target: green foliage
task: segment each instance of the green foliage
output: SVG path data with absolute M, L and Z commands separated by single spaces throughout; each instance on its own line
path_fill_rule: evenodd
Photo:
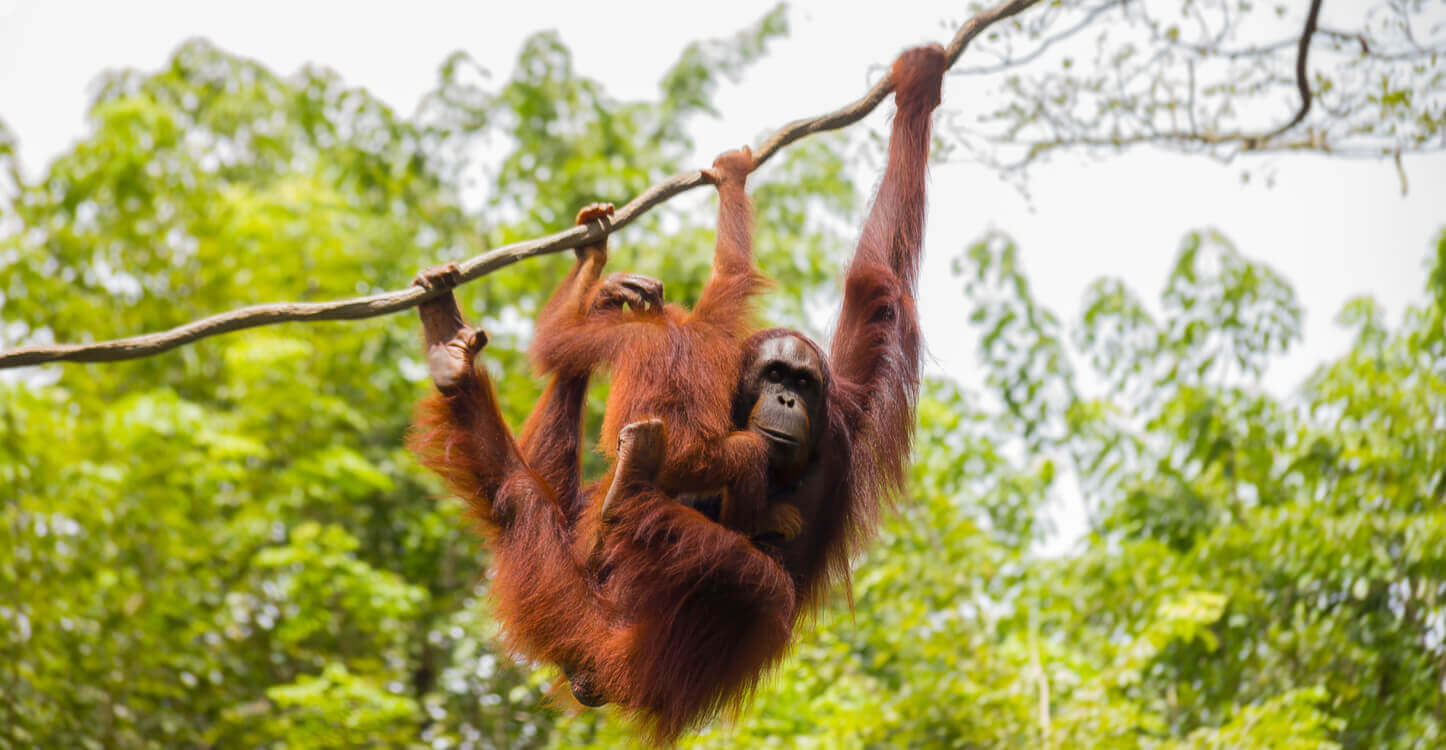
M 1008 238 L 992 235 L 967 251 L 956 266 L 967 283 L 989 388 L 982 398 L 968 398 L 946 383 L 933 383 L 923 399 L 912 498 L 886 524 L 880 540 L 858 567 L 854 612 L 831 608 L 763 692 L 758 710 L 737 724 L 694 739 L 691 746 L 1264 748 L 1419 747 L 1439 745 L 1445 735 L 1440 699 L 1446 661 L 1440 630 L 1446 611 L 1446 520 L 1441 507 L 1446 484 L 1446 360 L 1440 355 L 1439 297 L 1392 330 L 1372 303 L 1352 302 L 1343 319 L 1361 330 L 1354 350 L 1321 368 L 1295 397 L 1278 401 L 1258 386 L 1267 361 L 1299 336 L 1300 310 L 1287 284 L 1214 234 L 1189 234 L 1161 298 L 1159 321 L 1120 283 L 1104 279 L 1091 288 L 1070 349 L 1058 318 L 1031 296 Z M 1085 537 L 1065 553 L 1043 555 L 1039 546 L 1059 502 L 1083 502 L 1089 525 Z
M 910 495 L 887 520 L 856 572 L 851 607 L 840 591 L 745 713 L 685 741 L 691 747 L 1410 748 L 1446 743 L 1441 687 L 1446 677 L 1446 330 L 1446 233 L 1428 258 L 1427 303 L 1393 321 L 1369 299 L 1350 302 L 1340 319 L 1356 333 L 1353 347 L 1283 399 L 1260 388 L 1267 364 L 1299 338 L 1302 311 L 1287 282 L 1212 231 L 1188 234 L 1157 305 L 1108 278 L 1089 287 L 1081 319 L 1068 326 L 1031 292 L 1010 239 L 991 234 L 957 260 L 987 386 L 974 394 L 943 378 L 925 384 Z M 0 383 L 0 747 L 558 747 L 625 744 L 628 728 L 604 711 L 570 717 L 547 704 L 553 674 L 500 656 L 486 596 L 485 555 L 437 484 L 401 448 L 409 411 L 426 386 L 411 316 L 392 319 L 246 330 L 137 362 L 45 368 Z M 0 344 L 126 336 L 257 301 L 335 298 L 405 285 L 418 268 L 569 225 L 578 206 L 597 200 L 622 201 L 664 175 L 695 166 L 688 118 L 711 115 L 718 81 L 740 74 L 787 27 L 778 10 L 731 38 L 690 45 L 661 82 L 657 101 L 619 101 L 577 70 L 555 35 L 529 39 L 511 76 L 493 85 L 465 55 L 450 57 L 416 118 L 405 118 L 323 69 L 282 76 L 196 41 L 181 48 L 160 72 L 110 74 L 90 110 L 91 132 L 31 183 L 14 170 L 13 137 L 0 126 L 0 167 L 15 186 L 0 223 Z M 860 184 L 840 136 L 800 143 L 755 180 L 760 263 L 780 284 L 769 316 L 804 327 L 803 301 L 828 299 L 848 248 L 834 228 L 856 223 Z M 560 257 L 510 268 L 464 290 L 464 301 L 495 334 L 487 355 L 510 419 L 518 423 L 539 391 L 522 358 L 532 316 L 569 261 Z M 614 242 L 613 267 L 660 275 L 677 301 L 695 298 L 711 258 L 711 202 L 677 201 L 625 230 Z M 1086 525 L 1072 545 L 1051 543 L 1063 508 L 1082 507 Z

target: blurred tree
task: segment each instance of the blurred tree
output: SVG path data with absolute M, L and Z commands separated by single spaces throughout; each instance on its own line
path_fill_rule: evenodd
M 955 72 L 976 81 L 981 90 L 967 100 L 994 103 L 970 122 L 961 117 L 950 120 L 957 140 L 979 161 L 1016 173 L 1059 149 L 1116 150 L 1146 144 L 1229 161 L 1240 154 L 1267 151 L 1315 151 L 1338 157 L 1381 158 L 1436 151 L 1446 148 L 1446 72 L 1439 62 L 1446 53 L 1446 28 L 1435 0 L 1374 0 L 1366 2 L 1199 0 L 1101 0 L 1075 3 L 1049 2 L 992 27 L 970 50 L 969 62 Z M 1302 33 L 1314 9 L 1319 10 L 1304 69 L 1311 108 L 1304 113 L 1297 70 Z
M 1277 401 L 1259 386 L 1267 359 L 1298 338 L 1300 311 L 1289 286 L 1267 267 L 1242 257 L 1220 236 L 1201 231 L 1187 236 L 1155 317 L 1115 279 L 1096 282 L 1070 346 L 1058 319 L 1031 297 L 1006 236 L 988 237 L 959 257 L 990 386 L 979 398 L 968 398 L 949 383 L 932 382 L 923 400 L 912 493 L 858 568 L 853 610 L 833 608 L 761 693 L 756 712 L 691 740 L 691 747 L 1421 748 L 1446 742 L 1446 641 L 1446 341 L 1441 304 L 1446 297 L 1446 231 L 1430 258 L 1429 305 L 1411 308 L 1393 331 L 1369 299 L 1351 302 L 1341 318 L 1360 332 L 1351 351 L 1320 368 L 1293 397 Z M 1084 501 L 1092 520 L 1088 535 L 1064 555 L 1041 555 L 1038 545 L 1053 502 Z
M 555 718 L 540 702 L 545 677 L 494 655 L 478 548 L 448 501 L 400 448 L 411 405 L 426 386 L 411 318 L 253 330 L 140 361 L 42 372 L 0 383 L 0 591 L 1 746 L 348 746 L 416 741 L 506 747 L 543 743 Z M 2 340 L 84 340 L 172 326 L 209 313 L 266 300 L 333 298 L 404 286 L 418 267 L 480 252 L 493 242 L 568 227 L 576 207 L 598 199 L 620 200 L 685 165 L 688 117 L 712 114 L 708 101 L 718 76 L 736 74 L 786 29 L 780 8 L 729 40 L 692 46 L 665 77 L 658 102 L 618 102 L 576 71 L 555 35 L 541 34 L 524 45 L 514 75 L 495 92 L 462 91 L 463 58 L 453 57 L 419 116 L 411 121 L 327 71 L 309 68 L 287 78 L 198 41 L 184 45 L 158 73 L 119 72 L 105 77 L 91 109 L 92 132 L 31 184 L 13 166 L 13 138 L 0 129 L 0 167 L 14 184 L 0 227 Z M 795 150 L 769 174 L 781 182 L 807 173 L 807 194 L 759 180 L 762 261 L 793 290 L 807 291 L 832 278 L 838 241 L 802 218 L 804 206 L 843 213 L 855 199 L 831 141 Z M 658 212 L 617 242 L 621 264 L 669 278 L 672 296 L 696 295 L 712 244 L 707 210 Z M 518 320 L 529 317 L 561 272 L 558 260 L 466 290 L 484 322 L 505 334 L 487 351 L 504 371 L 525 373 Z M 477 165 L 446 158 L 469 142 L 501 137 L 516 144 L 497 171 L 482 220 L 460 207 L 461 178 Z M 501 379 L 514 421 L 537 396 L 531 377 Z

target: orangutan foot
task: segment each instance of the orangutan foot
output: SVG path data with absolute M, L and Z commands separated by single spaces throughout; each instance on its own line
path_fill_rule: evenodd
M 664 288 L 662 282 L 654 278 L 639 274 L 627 273 L 613 273 L 602 280 L 599 286 L 593 303 L 594 309 L 620 308 L 626 303 L 636 312 L 646 312 L 657 313 L 662 311 Z
M 624 495 L 637 483 L 652 480 L 661 466 L 665 441 L 664 422 L 655 418 L 625 425 L 619 432 L 616 466 L 611 483 L 600 508 L 598 532 L 589 558 L 589 568 L 596 570 L 610 528 L 613 524 Z
M 435 384 L 439 390 L 445 392 L 456 388 L 465 379 L 471 375 L 475 356 L 487 345 L 488 337 L 483 329 L 464 327 L 451 339 L 441 344 L 429 346 L 427 351 L 429 371 Z

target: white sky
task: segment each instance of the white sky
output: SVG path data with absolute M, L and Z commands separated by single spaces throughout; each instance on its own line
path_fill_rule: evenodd
M 1248 256 L 1270 263 L 1293 283 L 1307 311 L 1306 343 L 1270 373 L 1271 389 L 1283 392 L 1347 342 L 1331 321 L 1345 299 L 1373 294 L 1396 319 L 1406 299 L 1419 299 L 1427 248 L 1446 220 L 1446 157 L 1407 159 L 1411 193 L 1403 198 L 1392 165 L 1308 157 L 1270 157 L 1229 166 L 1143 150 L 1096 160 L 1062 158 L 1031 173 L 1032 205 L 990 173 L 966 164 L 940 165 L 933 171 L 928 252 L 921 301 L 933 369 L 970 381 L 972 342 L 962 339 L 964 308 L 959 283 L 948 274 L 949 261 L 987 228 L 1005 229 L 1017 239 L 1035 291 L 1068 322 L 1076 318 L 1082 291 L 1098 275 L 1121 276 L 1145 300 L 1155 300 L 1183 233 L 1194 227 L 1217 226 Z M 156 70 L 181 41 L 198 35 L 286 74 L 308 61 L 325 65 L 410 114 L 447 54 L 464 48 L 500 79 L 506 76 L 523 40 L 537 29 L 556 28 L 573 51 L 577 65 L 619 97 L 652 97 L 659 77 L 686 42 L 730 33 L 760 17 L 773 0 L 737 0 L 727 3 L 506 3 L 388 3 L 254 2 L 224 4 L 133 0 L 121 3 L 0 0 L 0 115 L 16 133 L 27 170 L 32 175 L 84 133 L 84 111 L 96 75 L 105 69 L 128 66 Z M 793 4 L 793 32 L 738 84 L 725 86 L 717 100 L 726 120 L 697 123 L 700 167 L 718 152 L 759 138 L 786 121 L 832 109 L 858 96 L 901 48 L 949 38 L 942 19 L 963 20 L 965 2 L 863 4 L 800 2 Z M 1276 169 L 1275 187 L 1239 181 L 1241 166 Z M 963 88 L 955 79 L 944 92 L 944 107 L 968 113 L 971 104 L 949 93 Z M 887 104 L 867 122 L 880 128 Z

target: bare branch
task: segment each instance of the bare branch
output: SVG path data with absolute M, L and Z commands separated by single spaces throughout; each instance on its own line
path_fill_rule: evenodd
M 151 356 L 200 339 L 243 329 L 286 322 L 361 319 L 389 314 L 412 308 L 442 292 L 414 288 L 340 301 L 313 303 L 279 303 L 251 306 L 207 317 L 166 331 L 89 344 L 28 345 L 0 353 L 0 369 L 28 366 L 58 361 L 97 362 L 116 361 Z M 618 210 L 606 226 L 597 223 L 572 228 L 544 237 L 508 245 L 458 263 L 463 283 L 474 280 L 529 257 L 558 252 L 597 241 L 627 225 L 657 205 L 688 190 L 706 184 L 699 171 L 692 171 L 673 176 L 656 184 Z M 781 149 L 808 135 L 843 128 L 865 117 L 877 107 L 893 89 L 893 83 L 887 75 L 858 100 L 832 113 L 786 124 L 755 151 L 755 164 L 760 165 Z M 1008 0 L 971 18 L 960 27 L 946 49 L 952 67 L 970 41 L 990 25 L 1036 4 L 1040 0 Z
M 1214 156 L 1225 162 L 1242 153 L 1318 152 L 1324 151 L 1337 158 L 1363 159 L 1379 159 L 1383 157 L 1393 157 L 1400 152 L 1399 148 L 1385 146 L 1336 148 L 1327 146 L 1317 133 L 1290 140 L 1264 140 L 1257 134 L 1231 133 L 1215 134 L 1207 132 L 1179 131 L 1155 131 L 1116 137 L 1074 137 L 1035 141 L 1008 141 L 1013 144 L 1027 146 L 1027 155 L 1020 160 L 999 165 L 1005 171 L 1016 171 L 1025 167 L 1041 154 L 1063 148 L 1074 147 L 1124 149 L 1136 145 L 1165 143 L 1180 147 L 1184 153 L 1194 153 L 1188 146 L 1198 146 L 1203 149 L 1240 143 L 1238 149 Z M 1446 144 L 1415 149 L 1413 154 L 1430 154 L 1446 152 Z M 988 136 L 977 136 L 982 139 L 1003 143 L 1004 139 L 992 139 Z
M 940 129 L 976 159 L 1022 187 L 1029 166 L 1067 148 L 1084 151 L 1125 150 L 1142 143 L 1228 162 L 1247 154 L 1310 151 L 1329 155 L 1389 159 L 1398 150 L 1409 155 L 1446 150 L 1446 121 L 1438 58 L 1446 52 L 1445 30 L 1422 4 L 1383 0 L 1352 27 L 1332 26 L 1320 0 L 1294 0 L 1286 7 L 1213 0 L 1179 4 L 1084 0 L 1073 3 L 1053 3 L 1021 21 L 990 29 L 988 49 L 999 59 L 955 67 L 956 76 L 971 70 L 1002 74 L 976 84 L 976 101 L 987 102 L 969 121 L 947 118 Z
M 860 99 L 832 113 L 818 117 L 789 123 L 774 134 L 755 153 L 756 162 L 759 166 L 780 149 L 807 135 L 842 128 L 867 116 L 893 89 L 893 82 L 887 74 Z M 987 27 L 1000 20 L 1010 17 L 1035 4 L 1039 0 L 1010 0 L 991 9 L 981 12 L 962 25 L 946 48 L 949 68 L 956 63 L 968 43 Z
M 1309 75 L 1307 67 L 1307 59 L 1311 39 L 1315 32 L 1322 3 L 1322 0 L 1312 0 L 1306 23 L 1297 47 L 1296 74 L 1296 84 L 1302 100 L 1301 106 L 1294 117 L 1283 126 L 1263 136 L 1262 140 L 1268 140 L 1284 133 L 1305 119 L 1310 109 L 1312 98 L 1309 82 Z
M 1400 151 L 1397 149 L 1335 149 L 1325 142 L 1322 133 L 1311 133 L 1289 140 L 1279 140 L 1281 136 L 1305 120 L 1313 102 L 1307 62 L 1311 39 L 1316 34 L 1322 0 L 1312 0 L 1302 34 L 1295 41 L 1272 44 L 1268 49 L 1277 49 L 1293 43 L 1297 50 L 1294 83 L 1302 101 L 1294 116 L 1282 126 L 1269 131 L 1236 131 L 1218 132 L 1199 128 L 1194 120 L 1195 98 L 1195 74 L 1193 60 L 1187 60 L 1187 115 L 1190 119 L 1189 130 L 1161 130 L 1153 128 L 1148 122 L 1140 122 L 1138 131 L 1130 134 L 1101 137 L 1070 135 L 1032 141 L 1018 140 L 1013 132 L 1002 136 L 981 135 L 986 140 L 999 144 L 1011 143 L 1028 147 L 1026 156 L 1017 162 L 1001 165 L 1006 172 L 1021 169 L 1042 154 L 1056 149 L 1073 146 L 1125 148 L 1134 145 L 1150 143 L 1169 143 L 1179 146 L 1195 145 L 1209 148 L 1233 145 L 1237 147 L 1225 156 L 1226 161 L 1241 153 L 1252 152 L 1312 150 L 1329 152 L 1337 156 L 1361 156 L 1378 157 Z M 1339 37 L 1347 37 L 1342 31 L 1319 30 L 1323 33 Z M 1200 51 L 1207 47 L 1175 44 Z M 1248 53 L 1255 54 L 1268 48 L 1255 48 Z M 1049 117 L 1049 112 L 1039 111 L 1039 117 Z M 1090 18 L 1106 6 L 1091 11 Z M 1246 53 L 1225 53 L 1231 57 Z M 1154 58 L 1146 67 L 1154 65 Z

